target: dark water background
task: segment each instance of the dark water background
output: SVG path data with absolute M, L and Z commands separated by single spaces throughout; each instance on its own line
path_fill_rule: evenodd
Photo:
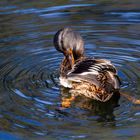
M 113 1 L 107 0 L 58 0 L 41 0 L 37 1 L 29 0 L 1 0 L 0 3 L 0 131 L 0 140 L 8 139 L 13 140 L 29 139 L 50 140 L 54 139 L 63 140 L 91 140 L 96 139 L 113 140 L 119 140 L 123 139 L 130 140 L 140 140 L 140 105 L 135 105 L 123 97 L 121 97 L 119 101 L 114 103 L 114 101 L 104 105 L 89 100 L 81 97 L 74 102 L 71 107 L 63 110 L 60 109 L 62 96 L 69 96 L 68 92 L 60 89 L 58 77 L 59 77 L 59 65 L 63 56 L 54 49 L 52 41 L 54 33 L 62 27 L 69 26 L 81 33 L 85 41 L 86 55 L 95 57 L 108 59 L 112 61 L 117 68 L 122 82 L 121 92 L 125 92 L 127 94 L 140 99 L 140 14 L 140 4 L 139 0 L 124 0 L 120 1 L 114 0 Z

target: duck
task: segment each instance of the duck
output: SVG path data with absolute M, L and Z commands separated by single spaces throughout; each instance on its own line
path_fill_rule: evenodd
M 59 76 L 60 84 L 61 86 L 70 90 L 70 93 L 77 95 L 83 95 L 88 98 L 99 101 L 100 102 L 106 102 L 111 99 L 112 96 L 118 92 L 120 88 L 121 82 L 119 78 L 118 73 L 115 67 L 111 62 L 111 61 L 104 59 L 98 59 L 91 56 L 85 56 L 84 41 L 81 35 L 80 34 L 69 27 L 65 27 L 63 28 L 58 30 L 55 34 L 53 40 L 54 45 L 55 49 L 64 55 L 64 57 L 60 65 L 60 78 Z

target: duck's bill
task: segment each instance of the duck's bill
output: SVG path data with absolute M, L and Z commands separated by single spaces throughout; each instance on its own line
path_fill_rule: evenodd
M 71 66 L 71 68 L 72 68 L 75 62 L 72 49 L 70 47 L 69 51 L 69 55 L 68 56 L 69 62 Z

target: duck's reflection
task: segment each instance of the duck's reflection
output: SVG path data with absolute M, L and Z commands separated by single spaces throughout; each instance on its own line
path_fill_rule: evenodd
M 73 95 L 69 93 L 69 89 L 63 88 L 62 86 L 61 91 L 61 96 L 62 94 L 61 102 L 61 106 L 63 109 L 71 107 L 78 107 L 82 109 L 88 110 L 87 115 L 88 116 L 99 116 L 98 121 L 113 121 L 114 119 L 114 113 L 113 115 L 114 108 L 119 106 L 118 101 L 119 103 L 120 93 L 118 92 L 114 93 L 112 97 L 109 101 L 105 102 L 102 102 L 91 99 L 84 96 L 79 96 Z

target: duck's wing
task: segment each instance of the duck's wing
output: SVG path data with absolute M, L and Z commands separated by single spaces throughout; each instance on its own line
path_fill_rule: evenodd
M 68 80 L 71 81 L 77 82 L 81 82 L 85 81 L 91 83 L 100 88 L 104 89 L 108 92 L 112 92 L 109 90 L 115 89 L 119 89 L 120 85 L 120 81 L 118 75 L 117 77 L 117 72 L 114 66 L 115 65 L 112 65 L 110 61 L 101 59 L 87 58 L 86 59 L 82 61 L 75 64 L 73 68 L 67 75 Z

